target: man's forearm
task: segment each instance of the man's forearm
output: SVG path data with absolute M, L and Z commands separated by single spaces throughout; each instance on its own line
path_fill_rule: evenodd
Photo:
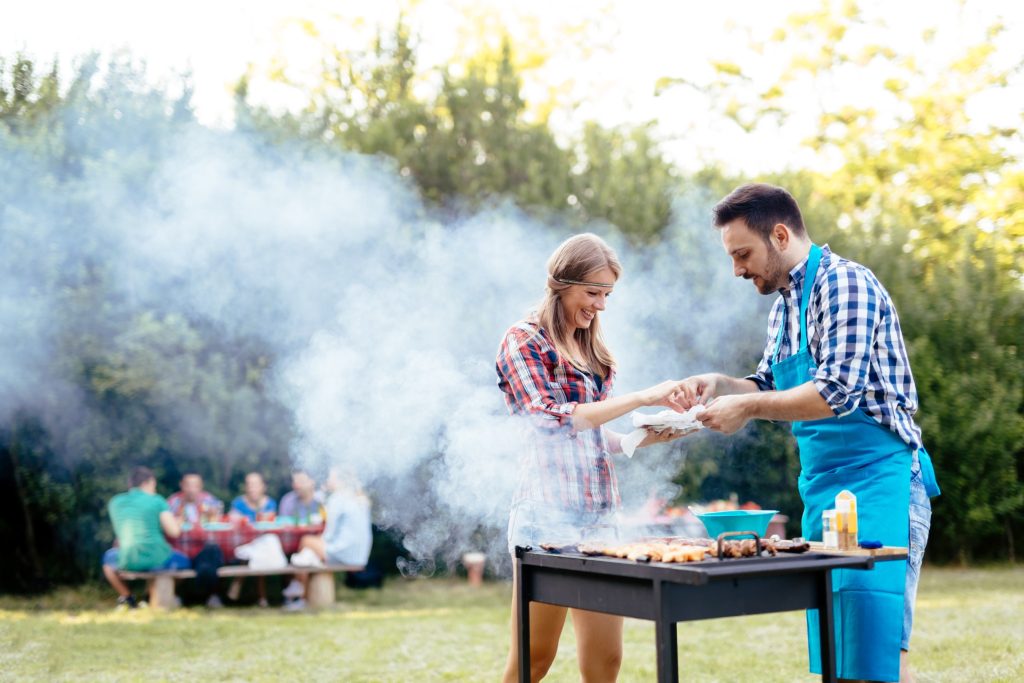
M 820 394 L 813 382 L 809 382 L 784 391 L 761 391 L 746 397 L 748 414 L 751 419 L 787 421 L 803 421 L 829 418 L 836 414 Z
M 749 379 L 732 377 L 724 375 L 718 375 L 716 379 L 715 391 L 716 395 L 730 395 L 754 393 L 758 393 L 759 389 L 758 385 Z

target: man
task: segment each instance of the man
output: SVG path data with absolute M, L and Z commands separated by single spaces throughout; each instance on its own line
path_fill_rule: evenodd
M 205 491 L 202 477 L 197 473 L 190 472 L 184 474 L 180 482 L 180 490 L 168 497 L 168 504 L 172 513 L 179 522 L 186 522 L 194 525 L 200 523 L 204 515 L 210 515 L 219 516 L 223 510 L 223 503 L 210 493 Z
M 326 488 L 329 494 L 326 504 L 326 524 L 322 535 L 307 535 L 302 537 L 299 551 L 292 556 L 292 565 L 305 567 L 320 566 L 326 563 L 361 567 L 367 564 L 372 546 L 371 503 L 353 476 L 343 476 L 333 467 L 329 472 Z M 290 585 L 285 591 L 285 597 L 289 599 L 285 609 L 300 609 L 305 607 L 304 595 L 308 582 L 308 574 L 295 574 L 299 585 L 298 590 Z
M 859 538 L 910 548 L 909 562 L 881 562 L 871 571 L 844 570 L 833 572 L 837 631 L 837 664 L 841 678 L 889 681 L 910 680 L 906 660 L 919 572 L 930 523 L 930 497 L 939 493 L 930 459 L 913 418 L 919 404 L 897 315 L 889 295 L 870 270 L 810 242 L 797 203 L 786 190 L 762 183 L 739 187 L 714 207 L 715 221 L 736 276 L 751 280 L 761 295 L 779 294 L 770 313 L 767 343 L 756 373 L 743 379 L 712 373 L 685 379 L 683 405 L 708 404 L 699 419 L 708 427 L 729 434 L 741 429 L 750 419 L 791 420 L 801 458 L 799 489 L 805 508 L 802 520 L 803 536 L 821 541 L 821 516 L 841 490 L 848 489 L 858 497 Z M 808 634 L 812 672 L 821 672 L 816 611 L 808 611 Z
M 324 521 L 324 507 L 315 482 L 308 472 L 298 469 L 292 472 L 292 490 L 284 495 L 281 500 L 278 509 L 279 516 L 293 519 L 296 524 L 301 526 L 310 525 L 318 525 Z
M 257 521 L 257 515 L 277 512 L 277 505 L 274 499 L 266 495 L 266 485 L 261 474 L 257 472 L 251 472 L 246 475 L 244 482 L 244 493 L 232 501 L 230 513 L 231 518 L 237 520 L 245 517 L 251 522 Z
M 103 572 L 110 585 L 119 593 L 118 604 L 133 608 L 138 604 L 127 586 L 116 573 L 118 569 L 133 571 L 151 571 L 184 569 L 190 566 L 189 559 L 182 553 L 171 548 L 164 536 L 176 538 L 181 534 L 180 525 L 170 511 L 166 500 L 156 493 L 156 480 L 152 471 L 144 467 L 136 467 L 130 474 L 130 490 L 114 496 L 108 505 L 108 509 L 118 543 L 117 547 L 109 549 L 103 556 Z

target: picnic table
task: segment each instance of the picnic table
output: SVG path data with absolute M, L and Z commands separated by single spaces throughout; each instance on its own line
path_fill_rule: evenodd
M 312 525 L 297 525 L 277 520 L 253 522 L 243 518 L 242 520 L 209 522 L 191 525 L 187 524 L 183 525 L 182 535 L 175 539 L 170 539 L 171 546 L 193 560 L 206 544 L 215 544 L 219 546 L 227 563 L 235 561 L 234 551 L 238 547 L 247 543 L 264 534 L 272 534 L 278 536 L 285 554 L 290 555 L 298 550 L 302 536 L 323 534 L 324 524 Z
M 309 534 L 322 534 L 325 525 L 297 525 L 280 520 L 251 522 L 243 520 L 204 522 L 200 524 L 184 524 L 180 537 L 170 540 L 172 547 L 193 559 L 208 543 L 220 546 L 226 563 L 235 561 L 235 549 L 267 533 L 279 536 L 284 554 L 289 555 L 297 551 L 302 536 Z M 297 567 L 289 565 L 278 569 L 251 569 L 245 565 L 225 566 L 218 568 L 217 576 L 236 578 L 251 576 L 283 575 L 301 573 L 310 574 L 307 602 L 311 607 L 325 607 L 335 601 L 334 574 L 343 571 L 361 571 L 365 567 L 330 564 L 316 567 Z M 196 572 L 190 568 L 185 570 L 140 572 L 120 570 L 119 574 L 126 580 L 144 579 L 149 583 L 150 606 L 166 609 L 174 609 L 174 580 L 195 578 Z

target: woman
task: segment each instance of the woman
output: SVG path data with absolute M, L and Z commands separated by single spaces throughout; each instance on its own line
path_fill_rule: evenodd
M 619 495 L 610 455 L 621 452 L 620 435 L 601 426 L 641 406 L 659 405 L 679 409 L 680 382 L 670 381 L 616 398 L 609 398 L 614 376 L 614 359 L 603 341 L 598 320 L 622 270 L 613 250 L 596 235 L 584 234 L 567 239 L 549 259 L 546 295 L 535 314 L 507 330 L 496 360 L 500 386 L 511 414 L 528 418 L 532 424 L 523 457 L 518 489 L 513 501 L 508 534 L 509 548 L 546 542 L 559 544 L 613 536 Z M 622 617 L 572 609 L 582 681 L 616 680 L 622 653 Z M 568 609 L 534 602 L 530 606 L 531 680 L 543 678 L 553 661 Z M 508 683 L 518 680 L 516 609 L 513 598 L 512 643 L 503 680 Z M 640 446 L 668 441 L 679 436 L 669 432 L 649 435 Z

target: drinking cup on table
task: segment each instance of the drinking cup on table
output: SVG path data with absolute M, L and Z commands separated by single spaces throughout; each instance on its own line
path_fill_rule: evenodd
M 218 500 L 209 506 L 209 521 L 214 524 L 224 516 L 224 503 Z

